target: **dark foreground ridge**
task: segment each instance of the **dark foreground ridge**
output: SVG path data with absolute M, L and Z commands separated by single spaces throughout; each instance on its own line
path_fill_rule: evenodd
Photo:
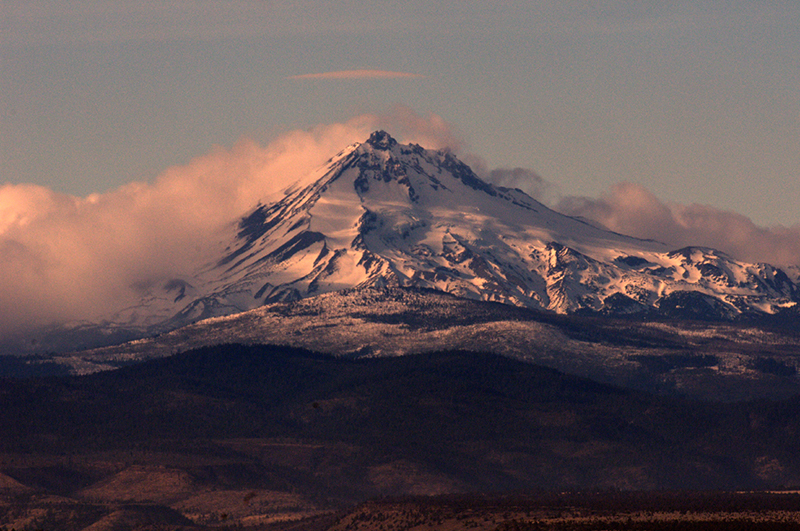
M 163 506 L 196 523 L 223 523 L 222 514 L 241 523 L 257 514 L 307 516 L 377 496 L 577 489 L 734 489 L 763 490 L 800 484 L 800 401 L 723 404 L 659 397 L 602 384 L 498 356 L 461 351 L 380 359 L 343 359 L 282 347 L 226 345 L 206 348 L 91 376 L 1 381 L 0 490 L 8 515 L 42 503 L 47 496 L 60 496 L 66 505 L 96 503 L 106 508 L 124 503 Z M 95 516 L 111 517 L 94 505 Z
M 629 492 L 607 491 L 539 492 L 534 494 L 419 497 L 373 500 L 363 504 L 335 519 L 327 529 L 333 530 L 412 529 L 421 530 L 467 529 L 501 531 L 584 531 L 607 530 L 624 531 L 777 530 L 800 530 L 800 496 L 795 494 L 707 492 Z
M 403 288 L 349 290 L 291 302 L 276 303 L 221 319 L 212 319 L 168 333 L 112 347 L 51 356 L 27 357 L 0 356 L 0 377 L 54 376 L 69 371 L 88 372 L 122 367 L 207 346 L 231 343 L 255 344 L 281 342 L 287 345 L 342 357 L 393 357 L 421 351 L 437 352 L 467 350 L 480 346 L 481 350 L 523 360 L 588 379 L 652 393 L 729 402 L 763 399 L 785 399 L 800 394 L 800 332 L 796 328 L 693 321 L 645 321 L 553 314 L 492 302 L 474 301 L 431 290 Z

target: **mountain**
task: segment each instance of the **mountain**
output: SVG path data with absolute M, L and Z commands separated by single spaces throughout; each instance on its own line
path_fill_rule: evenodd
M 209 317 L 239 312 L 272 302 L 289 301 L 348 288 L 399 286 L 433 289 L 476 300 L 486 300 L 560 313 L 645 314 L 649 312 L 698 318 L 730 319 L 743 314 L 775 313 L 800 301 L 800 286 L 781 269 L 765 264 L 745 264 L 713 249 L 698 247 L 671 249 L 659 242 L 642 240 L 607 231 L 585 221 L 553 211 L 521 191 L 488 184 L 450 152 L 426 150 L 417 145 L 402 145 L 380 130 L 363 143 L 352 144 L 303 182 L 295 184 L 278 203 L 259 205 L 239 221 L 216 262 L 190 280 L 175 280 L 164 286 L 165 293 L 117 316 L 118 321 L 170 328 Z
M 102 323 L 84 323 L 38 336 L 38 350 L 70 350 L 110 344 L 172 330 L 203 319 L 239 313 L 271 303 L 292 301 L 347 289 L 398 287 L 436 290 L 472 300 L 489 301 L 556 313 L 725 320 L 782 313 L 795 314 L 800 296 L 797 274 L 763 263 L 755 264 L 740 262 L 716 250 L 702 247 L 671 249 L 661 242 L 632 238 L 554 211 L 520 191 L 487 183 L 450 152 L 428 150 L 414 144 L 404 145 L 380 130 L 364 142 L 350 145 L 305 179 L 290 186 L 280 201 L 258 205 L 234 224 L 217 245 L 216 258 L 191 277 L 171 280 L 150 291 L 138 304 L 117 313 Z

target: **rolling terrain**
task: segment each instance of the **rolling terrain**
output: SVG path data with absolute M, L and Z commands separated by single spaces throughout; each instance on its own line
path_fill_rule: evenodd
M 593 382 L 533 364 L 476 352 L 451 352 L 368 359 L 333 357 L 290 348 L 229 345 L 206 348 L 87 376 L 1 381 L 0 399 L 3 519 L 0 524 L 69 530 L 86 528 L 103 519 L 161 518 L 165 524 L 217 525 L 227 522 L 254 526 L 278 519 L 299 519 L 346 507 L 377 495 L 421 495 L 532 490 L 613 489 L 767 490 L 800 485 L 800 455 L 796 435 L 800 427 L 799 399 L 725 404 L 659 396 Z

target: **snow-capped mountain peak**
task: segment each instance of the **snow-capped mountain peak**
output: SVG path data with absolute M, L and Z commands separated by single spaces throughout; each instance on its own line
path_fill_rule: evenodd
M 204 318 L 239 312 L 271 302 L 293 300 L 344 289 L 389 286 L 427 288 L 465 297 L 563 313 L 584 311 L 617 314 L 657 312 L 695 316 L 733 317 L 743 313 L 773 313 L 800 301 L 800 289 L 782 270 L 768 265 L 741 263 L 715 250 L 696 247 L 674 250 L 658 242 L 642 240 L 611 232 L 587 221 L 562 215 L 521 192 L 485 182 L 451 152 L 401 144 L 384 131 L 376 131 L 364 142 L 350 145 L 275 202 L 258 205 L 234 225 L 220 258 L 183 284 L 172 284 L 180 293 L 146 301 L 134 310 L 119 314 L 118 322 L 144 317 L 150 330 L 171 328 Z

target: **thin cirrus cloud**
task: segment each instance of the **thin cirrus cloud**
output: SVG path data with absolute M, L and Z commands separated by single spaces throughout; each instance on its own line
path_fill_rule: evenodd
M 424 78 L 424 75 L 414 73 L 367 69 L 359 69 L 357 70 L 347 70 L 304 74 L 288 76 L 287 79 L 294 80 L 349 80 L 372 79 L 415 79 Z

